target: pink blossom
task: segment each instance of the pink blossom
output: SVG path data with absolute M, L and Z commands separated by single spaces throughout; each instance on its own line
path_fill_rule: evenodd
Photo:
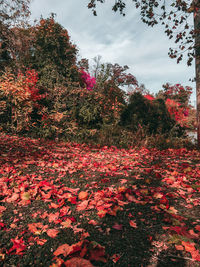
M 92 90 L 92 89 L 96 83 L 96 79 L 95 78 L 90 76 L 90 74 L 89 74 L 83 70 L 81 70 L 81 77 L 83 81 L 86 85 L 87 90 Z

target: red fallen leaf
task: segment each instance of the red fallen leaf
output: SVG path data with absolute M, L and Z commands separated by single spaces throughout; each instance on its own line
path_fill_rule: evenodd
M 105 210 L 99 210 L 97 213 L 97 215 L 101 218 L 103 218 L 107 213 L 107 211 Z
M 48 241 L 45 239 L 36 239 L 37 244 L 39 245 L 43 245 Z
M 146 173 L 150 174 L 153 170 L 152 168 L 145 168 L 144 171 L 145 169 Z
M 72 250 L 71 254 L 74 253 L 81 251 L 83 242 L 85 241 L 83 240 L 80 241 L 76 243 L 71 246 L 72 248 Z
M 175 245 L 176 250 L 180 250 L 180 251 L 184 250 L 184 247 L 181 245 Z
M 138 203 L 141 202 L 137 200 L 134 196 L 127 193 L 125 195 L 128 201 Z
M 29 231 L 36 235 L 40 235 L 44 230 L 45 232 L 48 227 L 47 225 L 44 225 L 40 222 L 36 223 L 28 224 L 28 227 Z
M 55 209 L 59 208 L 59 205 L 54 203 L 51 203 L 49 206 L 49 208 L 54 208 Z
M 28 224 L 28 227 L 29 231 L 35 234 L 38 234 L 38 229 L 35 224 L 36 223 L 31 223 L 33 224 Z
M 41 194 L 44 199 L 50 199 L 51 197 L 52 192 L 50 191 L 46 194 L 45 192 L 41 191 Z
M 153 237 L 148 235 L 148 238 L 150 242 L 153 240 Z
M 162 198 L 164 196 L 162 195 L 164 194 L 158 192 L 154 193 L 153 197 L 157 199 Z
M 200 232 L 200 225 L 196 225 L 195 228 L 196 230 Z
M 189 252 L 196 251 L 196 249 L 194 245 L 196 244 L 194 243 L 193 243 L 182 241 L 182 245 L 184 246 L 186 251 Z
M 191 238 L 198 239 L 199 238 L 199 234 L 195 233 L 193 229 L 192 229 L 188 231 L 191 236 Z
M 6 207 L 2 206 L 0 206 L 0 213 L 1 213 L 6 210 Z
M 121 257 L 122 256 L 118 254 L 114 254 L 111 258 L 114 263 L 118 263 L 117 262 Z
M 119 193 L 123 193 L 128 189 L 124 186 L 120 187 L 118 187 L 118 191 Z
M 48 229 L 47 232 L 46 232 L 49 237 L 55 238 L 59 232 L 58 230 L 54 229 Z
M 66 267 L 93 267 L 93 266 L 89 260 L 88 262 L 88 260 L 76 257 L 72 258 L 71 259 L 66 261 L 65 264 Z
M 98 225 L 98 222 L 94 220 L 91 220 L 87 223 L 90 224 L 91 224 L 95 226 Z
M 79 255 L 82 259 L 86 254 L 88 251 L 88 244 L 85 240 L 85 242 L 84 246 Z
M 127 180 L 125 179 L 121 179 L 120 182 L 122 184 L 127 183 Z
M 191 254 L 193 260 L 198 261 L 200 262 L 200 255 L 198 250 L 194 251 L 192 251 Z
M 51 213 L 48 215 L 49 221 L 50 223 L 56 221 L 59 217 L 59 212 L 55 212 L 57 213 Z
M 160 173 L 156 172 L 155 174 L 156 178 L 162 178 L 162 175 Z
M 78 196 L 79 200 L 86 200 L 88 197 L 88 193 L 84 191 L 81 191 Z
M 0 229 L 2 226 L 2 228 L 6 225 L 4 223 L 0 222 Z
M 6 202 L 10 203 L 15 201 L 19 198 L 19 194 L 17 193 L 13 193 L 11 197 L 6 199 Z
M 71 220 L 67 218 L 64 222 L 63 222 L 60 224 L 64 227 L 62 228 L 70 228 L 71 226 L 72 221 Z
M 9 249 L 8 253 L 10 253 L 14 251 L 15 249 L 15 253 L 12 254 L 21 255 L 23 254 L 25 249 L 26 249 L 26 245 L 24 244 L 23 237 L 20 239 L 19 240 L 17 236 L 15 239 L 11 239 L 12 243 L 13 241 L 13 246 Z
M 122 226 L 123 228 L 122 224 L 115 223 L 112 227 L 113 228 L 117 230 L 122 230 Z
M 74 197 L 72 197 L 68 198 L 68 201 L 72 204 L 77 204 L 77 200 L 75 195 Z
M 89 200 L 84 200 L 84 201 L 77 205 L 77 211 L 81 211 L 86 209 L 88 205 Z
M 81 238 L 79 239 L 84 240 L 86 239 L 86 238 L 90 236 L 91 235 L 87 232 L 85 232 L 81 234 Z
M 76 222 L 76 218 L 72 216 L 73 217 L 69 217 L 69 218 L 72 222 Z
M 60 216 L 70 215 L 69 214 L 71 213 L 70 208 L 69 206 L 65 206 L 61 208 L 60 211 Z
M 132 220 L 130 220 L 129 223 L 131 227 L 136 228 L 137 228 L 137 224 Z
M 68 244 L 64 244 L 60 246 L 59 246 L 53 254 L 56 256 L 58 256 L 62 254 L 64 257 L 68 256 L 73 250 L 72 246 L 69 246 Z
M 178 212 L 175 208 L 171 206 L 172 207 L 170 207 L 168 212 L 175 214 L 179 213 Z
M 117 211 L 124 210 L 122 208 L 118 206 L 114 206 L 113 209 L 108 212 L 108 214 L 112 215 L 113 216 L 117 216 Z M 119 203 L 119 202 L 118 201 L 118 203 Z

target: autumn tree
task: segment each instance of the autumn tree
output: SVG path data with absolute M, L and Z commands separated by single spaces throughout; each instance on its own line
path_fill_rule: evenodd
M 200 147 L 200 1 L 198 0 L 189 1 L 183 0 L 173 0 L 169 1 L 161 0 L 133 0 L 132 2 L 134 3 L 136 8 L 140 10 L 141 20 L 149 26 L 153 26 L 160 23 L 164 26 L 164 31 L 170 39 L 174 38 L 175 43 L 177 44 L 177 49 L 169 48 L 169 56 L 172 58 L 176 58 L 178 63 L 183 59 L 183 55 L 187 55 L 187 64 L 190 66 L 195 57 L 196 73 L 196 84 L 197 106 L 197 120 L 198 130 L 197 132 L 198 144 Z M 112 10 L 116 12 L 117 10 L 123 15 L 125 15 L 126 1 L 122 0 L 114 0 Z M 97 15 L 96 8 L 97 2 L 104 3 L 107 1 L 105 0 L 90 0 L 88 4 L 88 8 L 91 8 L 94 14 Z M 189 21 L 192 13 L 194 17 L 194 25 L 191 26 Z
M 101 63 L 101 56 L 94 57 L 94 63 L 92 67 L 92 74 L 96 79 L 96 83 L 95 90 L 103 94 L 106 98 L 108 113 L 113 116 L 108 116 L 109 120 L 117 122 L 120 116 L 122 109 L 125 104 L 126 94 L 123 88 L 127 88 L 130 86 L 134 87 L 134 88 L 138 86 L 138 82 L 136 78 L 133 74 L 127 72 L 129 69 L 128 65 L 122 66 L 116 63 L 115 64 L 109 63 Z
M 54 88 L 56 84 L 62 85 L 66 86 L 70 79 L 75 79 L 77 75 L 76 60 L 77 49 L 75 45 L 70 41 L 70 37 L 67 30 L 54 20 L 54 15 L 51 15 L 49 18 L 45 19 L 42 18 L 36 25 L 29 28 L 29 38 L 32 38 L 32 43 L 29 49 L 29 60 L 25 56 L 24 64 L 26 64 L 37 71 L 39 76 L 41 85 L 49 88 Z
M 12 31 L 12 28 L 21 26 L 25 27 L 28 18 L 30 14 L 29 8 L 30 0 L 1 0 L 0 3 L 1 8 L 0 13 L 0 60 L 1 64 L 0 71 L 3 71 L 5 67 L 10 65 L 13 61 L 13 49 L 15 48 L 16 42 L 16 37 L 17 37 L 14 31 Z
M 180 84 L 170 85 L 172 84 L 167 83 L 163 85 L 163 90 L 160 90 L 157 95 L 158 99 L 159 97 L 164 98 L 165 102 L 167 99 L 171 99 L 176 101 L 181 107 L 185 107 L 185 108 L 189 106 L 189 103 L 190 97 L 192 93 L 192 88 L 188 86 L 183 86 Z

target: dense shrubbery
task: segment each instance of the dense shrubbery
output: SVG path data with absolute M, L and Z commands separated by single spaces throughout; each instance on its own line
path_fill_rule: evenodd
M 174 127 L 176 123 L 170 116 L 166 108 L 166 106 L 163 100 L 159 99 L 152 101 L 148 100 L 140 93 L 134 93 L 130 98 L 129 102 L 127 106 L 124 110 L 121 115 L 121 125 L 132 131 L 136 131 L 140 128 L 145 127 L 148 134 L 152 134 L 161 133 L 161 134 L 169 132 Z
M 83 59 L 78 65 L 76 59 L 77 49 L 71 42 L 67 31 L 51 17 L 47 19 L 41 19 L 39 23 L 34 26 L 25 29 L 19 28 L 12 29 L 18 39 L 15 51 L 15 62 L 8 62 L 7 66 L 10 70 L 6 69 L 6 59 L 4 63 L 5 68 L 0 77 L 0 126 L 2 130 L 14 133 L 26 134 L 42 138 L 59 138 L 81 142 L 89 142 L 102 145 L 126 146 L 139 144 L 144 145 L 159 144 L 164 147 L 170 145 L 170 141 L 164 142 L 167 138 L 181 136 L 183 132 L 181 126 L 185 126 L 183 118 L 186 120 L 185 112 L 188 108 L 190 88 L 185 89 L 179 85 L 175 87 L 165 86 L 165 90 L 160 92 L 156 99 L 149 95 L 143 96 L 142 92 L 135 77 L 131 73 L 127 74 L 128 67 L 115 64 L 102 64 L 98 61 L 92 75 L 90 75 L 88 61 Z M 131 86 L 136 92 L 129 96 L 120 88 L 124 86 Z M 24 40 L 24 49 L 21 48 Z

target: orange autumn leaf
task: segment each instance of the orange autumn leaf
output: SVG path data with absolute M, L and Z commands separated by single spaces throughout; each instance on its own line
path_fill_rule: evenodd
M 198 250 L 194 251 L 192 251 L 191 254 L 193 260 L 198 261 L 200 262 L 200 254 Z
M 81 211 L 86 209 L 88 205 L 88 200 L 85 200 L 83 201 L 79 204 L 77 206 L 77 211 Z
M 59 217 L 59 212 L 55 212 L 57 213 L 51 213 L 48 215 L 49 221 L 50 223 L 56 221 Z
M 105 210 L 99 210 L 97 213 L 97 215 L 101 218 L 105 217 L 105 216 L 107 213 L 107 211 Z
M 95 226 L 98 225 L 98 222 L 94 220 L 91 220 L 87 223 L 93 225 Z
M 81 191 L 78 196 L 79 200 L 86 200 L 88 197 L 88 193 L 84 191 Z
M 34 225 L 36 224 L 28 224 L 28 228 L 30 232 L 34 233 L 38 230 L 36 226 Z
M 184 250 L 184 247 L 181 245 L 175 245 L 176 250 L 180 250 L 180 251 Z
M 39 235 L 43 233 L 41 232 L 47 231 L 45 230 L 49 227 L 47 225 L 43 225 L 43 224 L 39 222 L 37 223 L 28 224 L 28 227 L 29 231 L 36 235 Z
M 59 232 L 58 230 L 54 229 L 48 229 L 47 232 L 46 232 L 49 237 L 55 238 Z
M 45 239 L 37 239 L 36 241 L 38 245 L 43 245 L 48 241 Z
M 6 210 L 6 207 L 2 206 L 0 206 L 0 213 L 1 213 Z
M 196 249 L 194 245 L 196 244 L 194 243 L 193 243 L 182 241 L 182 245 L 184 246 L 186 251 L 189 252 L 195 251 Z
M 67 218 L 64 222 L 63 222 L 60 224 L 64 227 L 62 228 L 67 228 L 71 227 L 72 220 L 71 222 L 71 220 Z
M 73 248 L 67 244 L 62 244 L 64 245 L 59 246 L 53 254 L 56 256 L 63 255 L 65 257 L 70 254 L 73 250 Z
M 19 195 L 18 193 L 13 193 L 11 197 L 7 198 L 6 202 L 7 201 L 9 203 L 14 202 L 18 199 Z
M 131 227 L 136 228 L 137 228 L 137 224 L 134 222 L 136 221 L 130 220 L 129 223 Z
M 49 208 L 54 208 L 55 209 L 59 208 L 59 205 L 54 203 L 51 203 L 49 206 Z

